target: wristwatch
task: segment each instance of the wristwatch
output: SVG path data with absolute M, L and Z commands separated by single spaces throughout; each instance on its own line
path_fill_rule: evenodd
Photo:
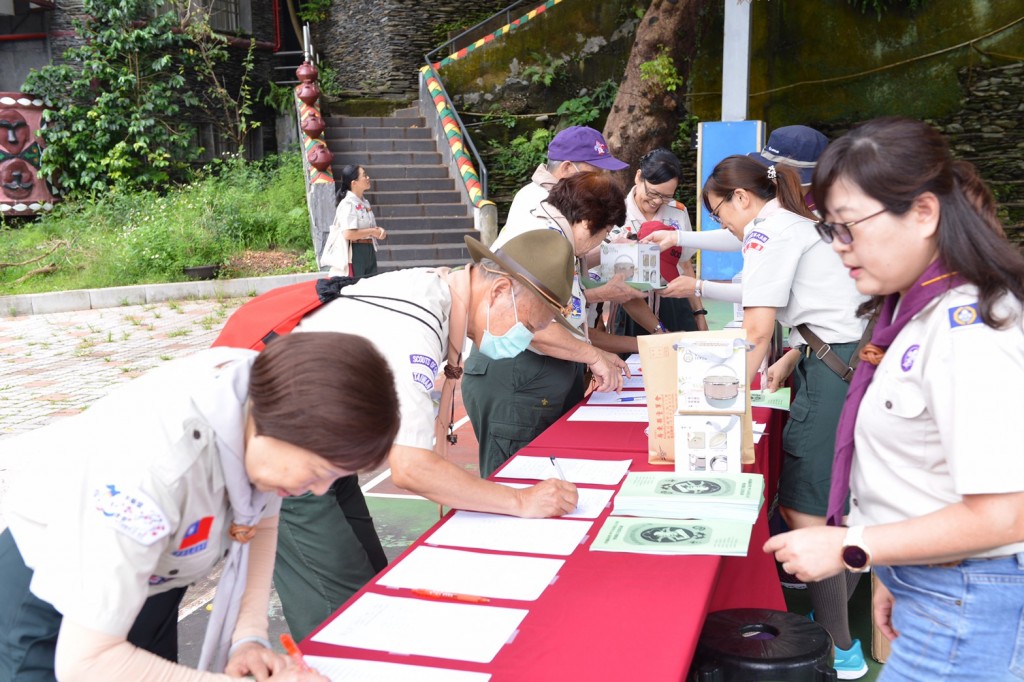
M 848 570 L 855 573 L 862 573 L 868 571 L 871 565 L 872 555 L 869 549 L 863 541 L 864 526 L 860 525 L 848 528 L 842 547 L 842 560 Z

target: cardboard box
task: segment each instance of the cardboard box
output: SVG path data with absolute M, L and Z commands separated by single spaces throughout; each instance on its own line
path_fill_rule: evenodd
M 679 343 L 677 352 L 678 400 L 677 411 L 682 414 L 743 414 L 746 410 L 746 344 L 743 338 L 737 336 L 687 338 Z
M 891 651 L 891 643 L 882 633 L 875 624 L 872 616 L 871 647 L 871 655 L 873 659 L 880 663 L 885 663 Z M 872 571 L 871 577 L 872 597 L 878 580 Z
M 677 413 L 678 377 L 676 344 L 695 339 L 710 338 L 745 339 L 745 332 L 741 329 L 704 332 L 686 332 L 646 335 L 637 338 L 643 371 L 645 391 L 648 401 L 649 424 L 648 433 L 649 463 L 659 465 L 673 465 L 675 461 L 675 417 Z M 749 391 L 744 391 L 744 413 L 741 419 L 742 438 L 741 449 L 742 464 L 754 463 L 754 449 L 752 423 L 750 414 Z
M 717 416 L 703 415 L 677 415 L 675 417 L 675 471 L 682 473 L 707 472 L 722 472 L 741 473 L 742 429 L 742 419 L 740 415 Z
M 605 243 L 601 245 L 601 261 L 598 270 L 601 281 L 607 281 L 620 274 L 627 283 L 644 290 L 662 287 L 660 272 L 660 248 L 655 244 L 644 244 L 632 242 L 611 244 Z

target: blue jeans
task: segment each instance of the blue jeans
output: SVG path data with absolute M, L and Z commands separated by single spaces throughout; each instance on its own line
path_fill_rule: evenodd
M 879 678 L 879 682 L 960 682 L 972 680 L 991 682 L 1024 680 L 1024 553 L 1002 558 L 966 560 L 957 567 L 899 566 L 874 568 L 878 577 L 895 599 L 891 622 L 899 635 L 892 643 L 892 651 Z

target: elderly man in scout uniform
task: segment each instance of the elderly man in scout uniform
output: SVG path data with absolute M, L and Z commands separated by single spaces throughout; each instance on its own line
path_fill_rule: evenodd
M 393 480 L 398 486 L 449 507 L 527 517 L 556 517 L 574 510 L 577 500 L 575 485 L 552 479 L 521 490 L 486 481 L 443 458 L 451 431 L 455 381 L 461 373 L 462 351 L 466 338 L 496 358 L 512 357 L 526 349 L 534 334 L 554 321 L 568 326 L 564 316 L 570 298 L 573 275 L 573 252 L 570 243 L 555 231 L 535 231 L 515 238 L 493 253 L 476 240 L 465 238 L 474 262 L 469 267 L 457 270 L 416 268 L 380 274 L 345 287 L 341 296 L 303 319 L 296 332 L 341 331 L 366 337 L 382 352 L 394 371 L 401 409 L 401 427 L 389 456 Z M 275 581 L 291 632 L 303 638 L 387 564 L 355 476 L 337 480 L 333 495 L 290 498 L 283 503 Z M 441 388 L 441 403 L 435 419 L 434 389 Z M 446 361 L 444 387 L 437 375 Z

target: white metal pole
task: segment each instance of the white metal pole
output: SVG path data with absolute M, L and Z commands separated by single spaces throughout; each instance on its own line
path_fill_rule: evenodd
M 725 0 L 723 50 L 721 117 L 723 121 L 741 121 L 747 119 L 748 109 L 750 42 L 751 34 L 751 0 Z

